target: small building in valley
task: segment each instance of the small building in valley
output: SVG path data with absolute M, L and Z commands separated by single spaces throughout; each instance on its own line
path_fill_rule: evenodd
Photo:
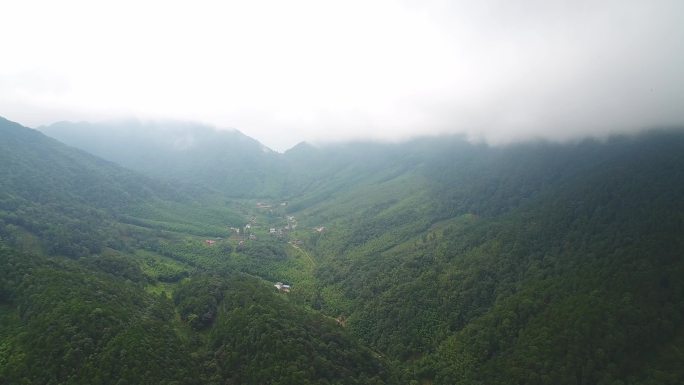
M 279 290 L 277 291 L 289 293 L 292 286 L 281 283 L 283 282 L 278 282 L 273 285 Z

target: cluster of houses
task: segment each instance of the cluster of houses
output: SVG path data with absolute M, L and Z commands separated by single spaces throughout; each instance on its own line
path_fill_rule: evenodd
M 239 246 L 243 245 L 245 239 L 256 240 L 257 236 L 253 233 L 252 234 L 252 229 L 258 227 L 255 222 L 256 222 L 256 217 L 252 216 L 250 222 L 246 224 L 243 228 L 235 227 L 230 227 L 228 228 L 230 232 L 239 242 Z
M 295 217 L 293 216 L 287 216 L 286 219 L 287 219 L 287 223 L 284 227 L 280 228 L 273 227 L 269 229 L 269 234 L 280 238 L 284 236 L 287 232 L 296 230 L 297 225 L 297 221 Z
M 231 238 L 239 242 L 238 246 L 243 246 L 246 240 L 257 240 L 257 235 L 253 233 L 253 230 L 259 228 L 256 222 L 256 216 L 252 216 L 249 222 L 243 227 L 227 227 L 231 234 Z M 285 216 L 286 224 L 284 227 L 271 227 L 267 230 L 269 235 L 279 238 L 286 238 L 289 232 L 296 230 L 298 225 L 297 219 L 291 215 Z M 257 208 L 268 209 L 272 207 L 271 204 L 261 202 L 257 202 Z M 326 231 L 326 227 L 322 226 L 313 227 L 313 231 L 319 233 Z M 302 243 L 300 240 L 295 240 L 290 242 L 294 245 L 298 245 Z M 207 244 L 210 245 L 214 243 L 214 241 L 206 240 Z M 285 206 L 288 202 L 283 202 L 281 205 Z

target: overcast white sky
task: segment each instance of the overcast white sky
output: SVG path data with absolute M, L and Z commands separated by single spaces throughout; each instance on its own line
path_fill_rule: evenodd
M 457 132 L 496 143 L 540 137 L 560 139 L 684 123 L 684 1 L 643 0 L 595 1 L 574 0 L 398 1 L 251 0 L 247 1 L 75 1 L 3 0 L 0 28 L 0 115 L 32 127 L 60 120 L 98 120 L 133 116 L 143 119 L 171 119 L 194 120 L 225 128 L 234 127 L 280 151 L 302 140 L 323 141 L 351 139 L 399 139 L 422 134 Z

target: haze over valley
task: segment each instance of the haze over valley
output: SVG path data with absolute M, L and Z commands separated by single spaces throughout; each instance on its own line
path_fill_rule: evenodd
M 0 174 L 0 384 L 178 384 L 641 385 L 684 384 L 684 101 L 682 3 L 674 1 L 528 2 L 512 1 L 242 2 L 50 2 L 30 0 L 6 4 L 0 26 Z
M 582 2 L 578 4 L 557 0 L 539 2 L 486 0 L 475 3 L 460 1 L 319 1 L 203 1 L 198 5 L 176 1 L 120 1 L 110 4 L 71 0 L 57 4 L 43 0 L 10 1 L 6 8 L 7 19 L 0 27 L 0 39 L 6 53 L 0 67 L 0 109 L 6 118 L 34 127 L 61 121 L 90 122 L 118 119 L 197 121 L 220 128 L 236 128 L 280 153 L 304 140 L 310 143 L 357 140 L 397 141 L 430 134 L 463 134 L 471 140 L 497 144 L 537 139 L 572 140 L 681 124 L 684 119 L 681 103 L 684 93 L 681 16 L 684 6 L 677 0 Z

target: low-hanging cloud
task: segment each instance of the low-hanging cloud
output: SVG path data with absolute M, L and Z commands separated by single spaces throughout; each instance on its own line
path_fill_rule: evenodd
M 0 64 L 0 114 L 32 126 L 64 119 L 76 120 L 134 115 L 144 118 L 199 120 L 221 127 L 235 127 L 281 151 L 301 140 L 327 141 L 365 138 L 391 140 L 436 133 L 463 133 L 474 139 L 500 143 L 536 138 L 560 140 L 684 123 L 684 50 L 683 2 L 677 1 L 372 1 L 322 2 L 318 1 L 188 2 L 120 2 L 101 4 L 83 1 L 54 2 L 27 0 L 8 6 L 0 32 L 5 53 Z

